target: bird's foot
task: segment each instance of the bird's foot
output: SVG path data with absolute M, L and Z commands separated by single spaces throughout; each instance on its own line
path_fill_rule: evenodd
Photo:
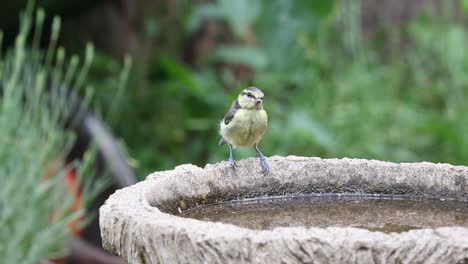
M 266 174 L 270 172 L 270 169 L 265 157 L 263 155 L 262 157 L 261 155 L 260 160 L 263 170 L 263 172 Z
M 229 160 L 233 169 L 235 169 L 237 166 L 238 165 L 236 160 L 234 158 L 230 158 Z
M 235 159 L 234 158 L 233 151 L 233 147 L 230 143 L 229 146 L 229 160 L 233 169 L 235 169 L 237 167 L 237 163 Z

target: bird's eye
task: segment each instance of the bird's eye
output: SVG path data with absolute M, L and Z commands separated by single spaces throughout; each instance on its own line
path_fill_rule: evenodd
M 254 97 L 251 93 L 247 93 L 247 95 L 249 98 L 253 98 Z

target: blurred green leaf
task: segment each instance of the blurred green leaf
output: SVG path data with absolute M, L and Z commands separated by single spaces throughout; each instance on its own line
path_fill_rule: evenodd
M 247 28 L 253 24 L 258 16 L 260 12 L 261 8 L 261 2 L 258 0 L 238 0 L 234 1 L 230 0 L 218 0 L 219 8 L 223 10 L 230 25 L 236 35 L 241 37 L 245 36 Z
M 196 7 L 196 9 L 195 9 L 190 17 L 188 24 L 188 28 L 189 32 L 192 32 L 200 28 L 201 25 L 204 20 L 209 19 L 225 19 L 226 15 L 224 10 L 219 8 L 218 5 L 209 3 L 210 4 L 204 4 Z
M 210 3 L 197 6 L 190 20 L 188 30 L 192 32 L 200 27 L 202 22 L 207 19 L 214 19 L 226 21 L 236 36 L 243 38 L 247 32 L 247 28 L 255 22 L 255 20 L 258 16 L 261 9 L 261 4 L 259 0 L 238 0 L 234 1 L 228 0 L 217 0 L 215 4 Z
M 261 70 L 265 68 L 268 64 L 267 57 L 263 54 L 261 50 L 256 48 L 243 47 L 223 46 L 219 46 L 215 51 L 213 55 L 213 59 L 217 61 L 236 63 L 242 64 L 250 67 L 255 70 Z
M 465 12 L 467 12 L 468 10 L 468 0 L 460 0 L 461 4 L 462 7 Z
M 152 17 L 146 17 L 144 21 L 144 32 L 147 38 L 150 39 L 154 40 L 158 34 L 160 30 L 156 20 Z
M 330 132 L 325 129 L 321 124 L 316 121 L 310 116 L 304 112 L 299 110 L 289 112 L 290 116 L 287 127 L 290 133 L 296 137 L 294 138 L 307 138 L 309 137 L 322 147 L 327 148 L 332 148 L 334 145 L 334 141 Z
M 309 11 L 309 12 L 319 16 L 319 17 L 323 19 L 331 14 L 334 8 L 335 4 L 335 0 L 299 0 L 301 1 L 297 1 L 299 6 L 304 8 Z

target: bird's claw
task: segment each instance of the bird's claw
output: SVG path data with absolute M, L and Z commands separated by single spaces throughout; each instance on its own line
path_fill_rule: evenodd
M 260 157 L 261 164 L 263 169 L 263 172 L 266 174 L 270 172 L 270 169 L 268 164 L 265 158 L 264 157 Z
M 230 162 L 233 169 L 235 169 L 237 166 L 238 165 L 236 160 L 232 158 L 233 159 L 229 159 Z

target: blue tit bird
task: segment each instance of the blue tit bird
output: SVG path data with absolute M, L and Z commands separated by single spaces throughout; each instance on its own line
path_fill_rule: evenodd
M 264 134 L 267 127 L 268 119 L 267 113 L 263 108 L 263 103 L 264 95 L 262 91 L 255 87 L 251 86 L 243 90 L 232 104 L 230 108 L 220 123 L 220 130 L 221 138 L 218 145 L 228 144 L 229 148 L 229 160 L 233 168 L 236 169 L 237 163 L 233 156 L 233 149 L 239 147 L 251 147 L 255 149 L 261 163 L 264 173 L 269 173 L 269 167 L 265 157 L 258 148 L 258 144 Z

